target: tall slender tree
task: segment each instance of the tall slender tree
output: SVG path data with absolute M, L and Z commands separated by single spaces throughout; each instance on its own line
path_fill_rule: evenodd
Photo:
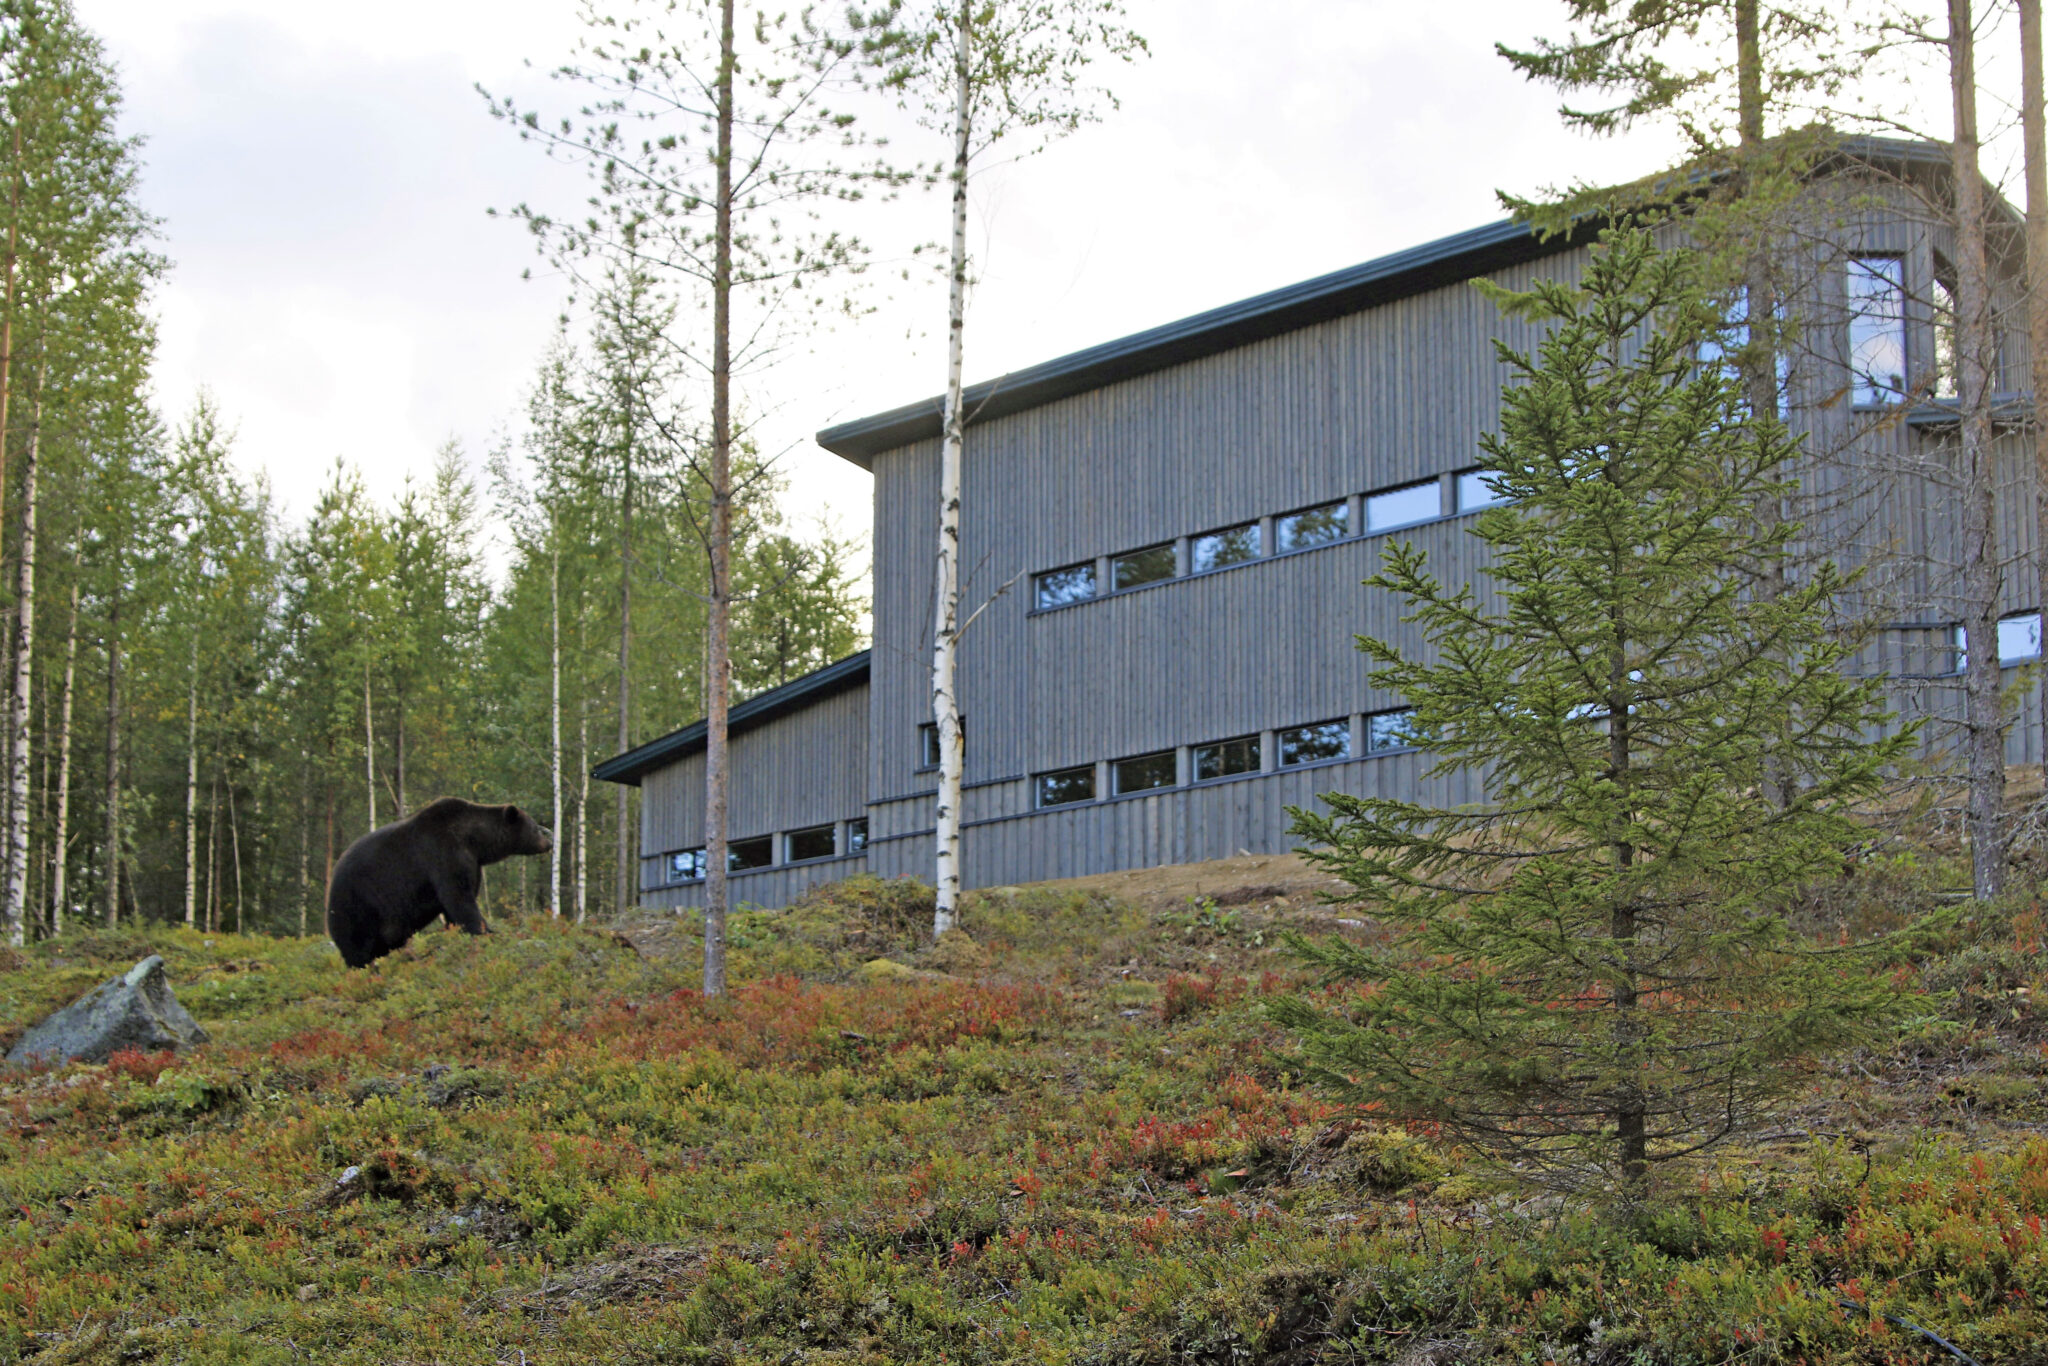
M 971 267 L 968 251 L 968 186 L 978 161 L 1007 139 L 1035 137 L 1037 146 L 1093 120 L 1112 95 L 1080 83 L 1085 68 L 1101 57 L 1129 60 L 1146 51 L 1144 40 L 1125 25 L 1121 0 L 939 0 L 931 4 L 893 4 L 867 15 L 868 51 L 882 63 L 885 84 L 918 110 L 927 125 L 944 131 L 950 145 L 944 175 L 950 190 L 946 374 L 942 414 L 930 696 L 938 750 L 939 783 L 934 814 L 935 935 L 950 928 L 957 914 L 961 885 L 961 832 L 965 747 L 958 683 L 958 655 L 962 626 L 961 532 L 967 415 L 964 399 L 965 327 Z

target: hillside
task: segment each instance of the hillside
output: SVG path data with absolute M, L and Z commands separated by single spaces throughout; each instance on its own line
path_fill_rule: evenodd
M 1290 1077 L 1286 1041 L 1261 1019 L 1261 994 L 1307 984 L 1275 941 L 1281 927 L 1368 934 L 1303 895 L 1293 874 L 1260 885 L 1246 868 L 1229 900 L 1112 899 L 1098 888 L 1005 889 L 970 900 L 966 941 L 920 944 L 929 904 L 915 888 L 861 882 L 783 913 L 735 919 L 732 998 L 708 1005 L 693 990 L 695 944 L 678 922 L 648 916 L 614 929 L 512 921 L 481 942 L 435 931 L 372 970 L 346 974 L 326 943 L 152 931 L 75 937 L 0 961 L 0 1040 L 153 950 L 214 1041 L 198 1051 L 0 1080 L 0 1360 L 60 1362 L 1272 1362 L 1905 1363 L 1952 1359 L 1905 1324 L 1925 1325 L 1984 1363 L 2048 1363 L 2048 1112 L 2031 998 L 2042 971 L 2039 912 L 1984 917 L 1904 990 L 1931 993 L 1891 1047 L 1816 1071 L 1810 1101 L 1777 1133 L 1685 1177 L 1654 1214 L 1626 1224 L 1489 1184 L 1439 1141 L 1335 1110 Z M 1870 903 L 1906 884 L 1866 871 Z

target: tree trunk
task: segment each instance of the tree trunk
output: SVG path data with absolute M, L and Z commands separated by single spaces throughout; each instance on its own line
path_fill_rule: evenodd
M 219 775 L 217 770 L 210 781 L 209 798 L 209 827 L 206 840 L 206 882 L 204 906 L 204 929 L 209 933 L 217 932 L 219 908 L 217 846 L 219 807 Z
M 576 853 L 574 875 L 574 903 L 576 924 L 586 923 L 587 914 L 589 815 L 588 713 L 586 704 L 579 701 L 578 746 L 579 789 L 576 800 Z
M 961 0 L 956 41 L 956 82 L 947 373 L 940 469 L 940 514 L 932 684 L 932 702 L 939 763 L 939 783 L 935 808 L 935 938 L 955 924 L 961 888 L 961 833 L 964 750 L 957 682 L 961 508 L 964 455 L 964 310 L 967 273 L 967 193 L 971 124 L 972 9 L 969 0 Z
M 2003 891 L 2005 866 L 2002 814 L 2005 774 L 2000 662 L 1997 635 L 2000 568 L 1997 557 L 1995 505 L 1996 465 L 1991 416 L 1994 347 L 1988 278 L 1984 200 L 1979 164 L 1971 0 L 1949 0 L 1949 57 L 1954 120 L 1952 164 L 1957 265 L 1956 348 L 1963 485 L 1961 578 L 1966 652 L 1965 707 L 1968 789 L 1967 827 L 1971 842 L 1974 892 L 1982 899 Z
M 562 888 L 563 790 L 561 704 L 561 649 L 559 576 L 560 558 L 551 517 L 550 534 L 550 769 L 552 810 L 549 890 L 547 894 L 547 910 L 558 919 L 561 913 L 560 894 Z
M 239 850 L 239 835 L 238 818 L 233 785 L 231 780 L 227 786 L 230 844 L 230 854 L 233 864 L 235 899 L 235 921 L 234 932 L 240 934 L 244 932 L 244 894 L 242 866 Z
M 300 825 L 298 884 L 298 937 L 305 938 L 308 931 L 310 852 L 310 756 L 302 751 L 300 803 Z
M 323 916 L 323 933 L 331 934 L 331 926 L 327 920 L 327 889 L 331 886 L 333 867 L 335 859 L 334 808 L 334 796 L 330 787 L 324 794 L 325 816 L 325 845 L 322 900 Z
M 375 791 L 374 735 L 369 660 L 366 654 L 364 663 L 363 686 L 365 729 L 366 793 L 368 830 L 375 830 L 378 826 Z
M 7 485 L 7 467 L 16 288 L 18 273 L 18 232 L 22 172 L 22 122 L 16 118 L 12 132 L 12 174 L 9 184 L 9 228 L 4 264 L 4 287 L 0 287 L 0 513 L 4 513 Z
M 633 436 L 632 397 L 629 376 L 623 439 L 623 477 L 621 507 L 620 626 L 618 653 L 618 724 L 617 753 L 625 753 L 631 744 L 630 707 L 631 584 L 633 489 Z M 637 889 L 633 875 L 633 837 L 630 827 L 630 786 L 622 783 L 616 785 L 615 913 L 625 913 L 637 900 Z
M 7 776 L 9 799 L 4 866 L 4 888 L 0 888 L 0 918 L 6 921 L 11 942 L 18 947 L 27 940 L 31 748 L 37 520 L 37 487 L 43 380 L 47 372 L 47 359 L 39 368 L 34 415 L 23 464 L 23 487 L 16 598 L 13 673 L 8 718 Z
M 106 724 L 105 834 L 106 880 L 104 892 L 104 920 L 108 928 L 118 926 L 120 911 L 121 827 L 120 797 L 121 793 L 121 728 L 120 669 L 121 647 L 119 610 L 121 565 L 116 561 L 115 579 L 109 606 Z
M 197 688 L 199 664 L 199 632 L 195 624 L 192 636 L 190 667 L 188 682 L 188 720 L 185 810 L 185 861 L 184 922 L 188 928 L 195 926 L 197 891 L 197 835 L 196 831 L 198 762 L 197 749 Z
M 2044 664 L 2039 670 L 2040 743 L 2044 772 L 2048 774 L 2048 125 L 2048 115 L 2044 115 L 2044 86 L 2040 0 L 2018 0 L 2023 85 L 2021 120 L 2024 147 L 2028 321 L 2030 339 L 2036 536 L 2035 551 L 2037 628 Z M 2043 801 L 2048 803 L 2048 787 L 2044 787 Z
M 1614 1102 L 1617 1140 L 1624 1190 L 1632 1200 L 1644 1193 L 1648 1169 L 1646 1104 L 1640 1088 L 1629 1080 L 1631 1059 L 1640 1047 L 1642 1026 L 1638 1017 L 1639 993 L 1633 958 L 1638 918 L 1634 901 L 1623 899 L 1610 912 L 1610 934 L 1617 946 L 1616 976 L 1610 997 L 1615 1010 L 1616 1074 L 1620 1080 Z M 1633 866 L 1632 811 L 1628 801 L 1632 786 L 1631 717 L 1633 713 L 1625 636 L 1617 620 L 1616 640 L 1611 652 L 1605 707 L 1609 740 L 1609 768 L 1607 776 L 1621 799 L 1620 826 L 1611 847 L 1617 873 Z
M 71 589 L 62 691 L 56 737 L 57 757 L 56 799 L 50 852 L 49 905 L 49 923 L 53 935 L 61 931 L 68 893 L 67 887 L 71 774 L 72 766 L 72 723 L 78 637 L 80 587 L 75 578 Z
M 706 727 L 706 903 L 704 923 L 703 991 L 707 998 L 723 995 L 726 988 L 725 932 L 728 897 L 728 709 L 730 678 L 730 563 L 732 519 L 730 385 L 731 374 L 732 210 L 732 154 L 736 68 L 734 0 L 720 0 L 721 56 L 716 89 L 716 188 L 713 273 L 712 418 L 710 473 L 708 648 Z

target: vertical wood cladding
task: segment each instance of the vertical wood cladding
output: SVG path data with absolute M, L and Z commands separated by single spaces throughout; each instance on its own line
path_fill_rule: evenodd
M 731 737 L 730 836 L 736 839 L 862 817 L 866 806 L 866 743 L 869 687 L 859 685 Z M 704 759 L 702 751 L 648 774 L 643 781 L 641 851 L 647 858 L 704 844 Z
M 1045 612 L 1034 611 L 1033 573 L 1470 468 L 1510 375 L 1494 343 L 1533 350 L 1539 333 L 1461 282 L 971 426 L 964 470 L 963 611 L 979 614 L 962 641 L 960 687 L 967 728 L 965 882 L 983 886 L 1288 849 L 1288 811 L 1332 790 L 1469 802 L 1482 799 L 1476 777 L 1424 780 L 1424 757 L 1398 753 L 1042 811 L 1033 809 L 1033 773 L 1395 707 L 1402 700 L 1374 690 L 1353 639 L 1362 632 L 1422 650 L 1391 594 L 1361 586 L 1393 540 L 1418 543 L 1442 580 L 1473 583 L 1491 603 L 1471 519 L 1457 517 L 1305 551 L 1252 562 Z M 1791 352 L 1793 421 L 1810 443 L 1790 515 L 1808 525 L 1801 547 L 1866 573 L 1842 605 L 1845 620 L 1918 624 L 1933 643 L 1956 616 L 1958 506 L 1952 472 L 1953 429 L 1897 410 L 1854 411 L 1847 401 L 1844 263 L 1851 254 L 1896 254 L 1907 263 L 1907 371 L 1928 376 L 1935 337 L 1929 283 L 1946 239 L 1901 187 L 1859 185 L 1828 208 L 1799 289 L 1808 310 Z M 856 870 L 930 877 L 933 773 L 922 771 L 918 726 L 927 719 L 938 464 L 937 441 L 921 441 L 874 457 L 874 640 L 871 683 L 734 738 L 734 837 L 867 815 L 871 841 L 865 857 L 736 875 L 734 897 L 776 906 L 818 881 Z M 1999 529 L 2008 612 L 2034 609 L 2032 454 L 2018 432 L 1999 435 Z M 700 755 L 647 777 L 642 849 L 650 855 L 702 844 Z M 1951 742 L 1961 693 L 1949 680 L 1925 677 L 1892 687 L 1902 717 L 1925 716 L 1930 753 Z M 1575 248 L 1491 276 L 1510 289 L 1582 274 L 1588 255 Z M 2025 376 L 2025 336 L 2015 309 L 2002 318 L 2005 381 Z M 2014 762 L 2039 759 L 2028 700 L 2007 749 Z M 698 905 L 700 888 L 667 888 L 649 899 Z M 1875 642 L 1864 657 L 1874 667 L 1891 647 Z

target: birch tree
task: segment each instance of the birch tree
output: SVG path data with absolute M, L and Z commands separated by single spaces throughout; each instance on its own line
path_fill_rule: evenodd
M 930 695 L 940 765 L 934 822 L 935 936 L 952 927 L 959 906 L 964 739 L 957 660 L 961 631 L 961 508 L 968 414 L 964 405 L 965 320 L 971 270 L 968 248 L 969 184 L 976 170 L 1005 139 L 1024 138 L 1038 146 L 1097 118 L 1102 104 L 1115 102 L 1107 91 L 1082 84 L 1083 72 L 1099 57 L 1131 60 L 1147 50 L 1143 39 L 1124 24 L 1122 0 L 941 0 L 891 6 L 867 16 L 868 50 L 882 63 L 884 85 L 898 92 L 927 126 L 949 137 L 944 176 L 950 190 L 946 378 L 943 400 Z
M 518 212 L 553 258 L 575 273 L 592 261 L 626 262 L 646 269 L 703 305 L 707 326 L 695 331 L 677 325 L 666 340 L 708 383 L 708 422 L 686 431 L 678 419 L 663 423 L 669 445 L 701 492 L 702 508 L 691 510 L 707 566 L 704 991 L 715 996 L 725 992 L 728 748 L 736 511 L 750 492 L 741 459 L 749 443 L 748 422 L 734 380 L 774 358 L 793 322 L 844 303 L 829 283 L 858 268 L 865 254 L 858 239 L 819 221 L 819 210 L 902 178 L 877 160 L 857 160 L 861 140 L 850 117 L 829 103 L 842 84 L 860 73 L 855 44 L 805 12 L 773 10 L 731 0 L 631 8 L 624 16 L 588 13 L 591 35 L 557 76 L 588 93 L 589 102 L 578 116 L 549 121 L 507 99 L 491 106 L 523 136 L 588 169 L 598 185 L 583 219 L 566 221 L 522 205 Z

